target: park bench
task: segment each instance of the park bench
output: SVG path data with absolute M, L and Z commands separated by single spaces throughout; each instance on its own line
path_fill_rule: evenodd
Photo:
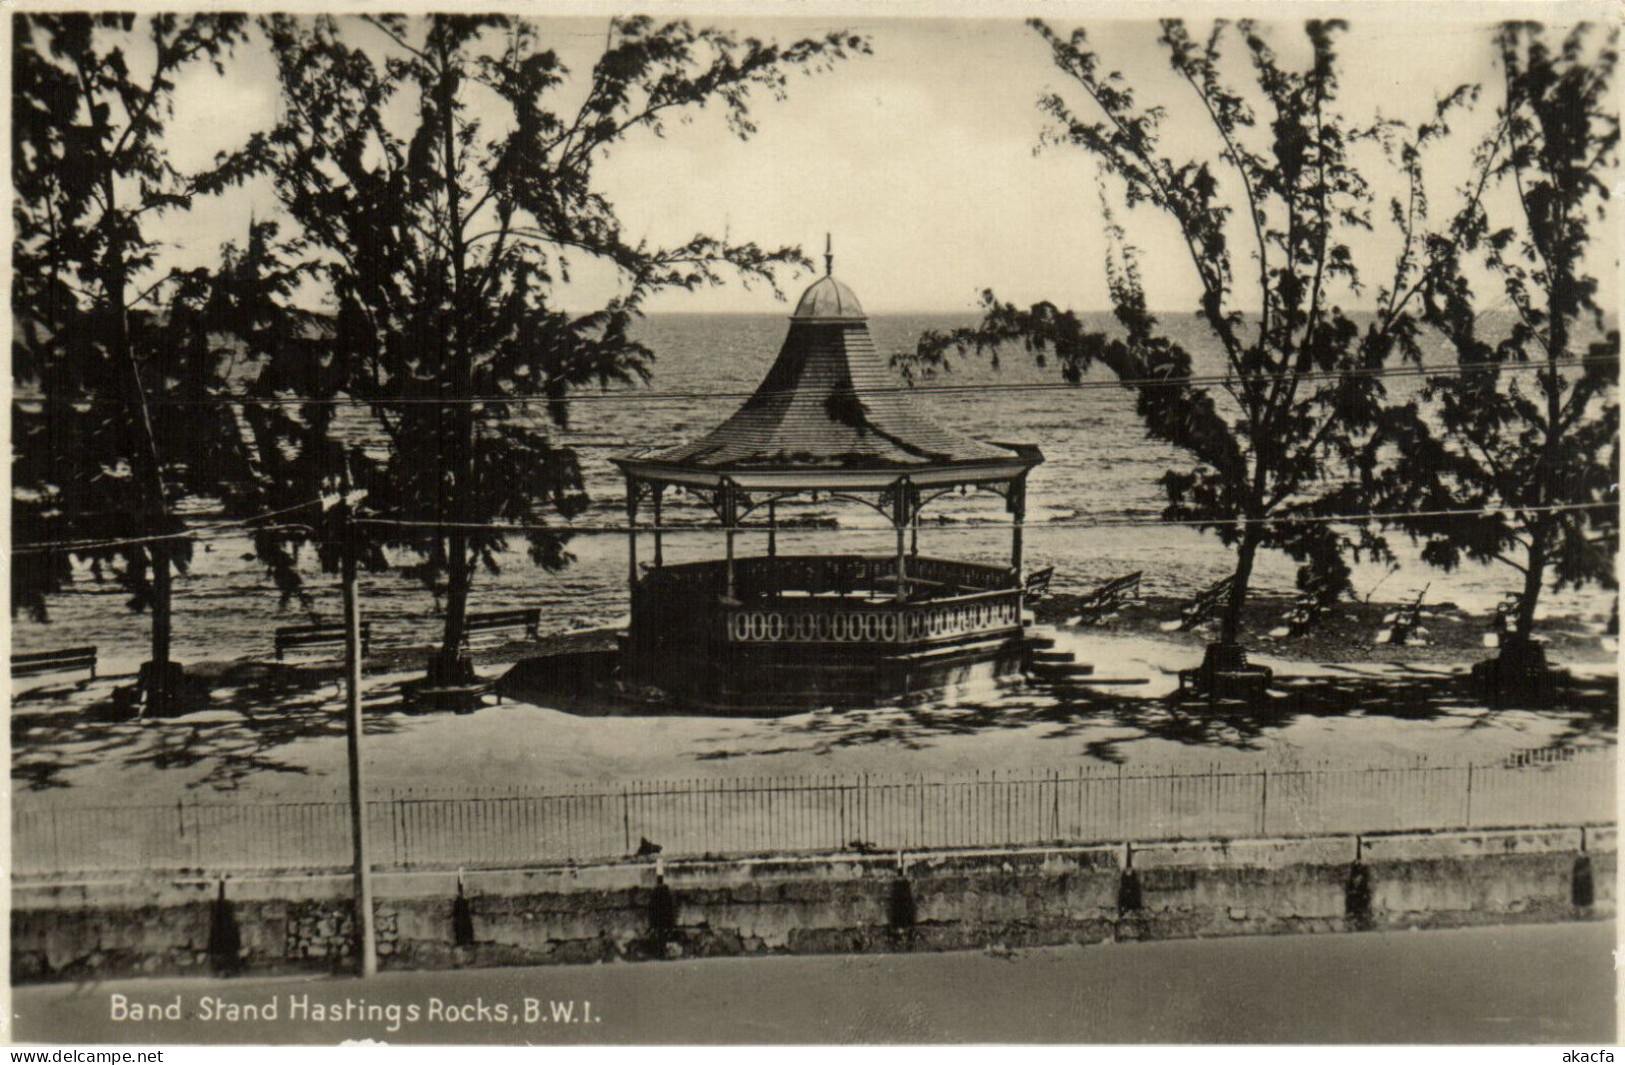
M 321 623 L 277 628 L 274 633 L 275 659 L 281 662 L 288 652 L 302 652 L 343 646 L 346 639 L 346 626 L 342 623 Z M 371 622 L 363 621 L 360 627 L 361 652 L 364 657 L 369 653 L 370 645 Z
M 60 672 L 70 672 L 83 669 L 88 670 L 90 679 L 95 679 L 98 653 L 96 646 L 85 646 L 44 652 L 12 653 L 10 660 L 11 676 L 18 677 Z
M 1403 646 L 1414 636 L 1425 635 L 1425 630 L 1420 630 L 1420 615 L 1422 603 L 1429 586 L 1424 586 L 1415 601 L 1386 616 L 1383 620 L 1388 627 L 1378 631 L 1375 641 L 1377 645 L 1388 645 Z
M 1474 665 L 1471 671 L 1471 682 L 1476 695 L 1492 705 L 1507 703 L 1541 706 L 1550 706 L 1571 683 L 1572 677 L 1568 670 L 1552 666 L 1546 659 L 1544 641 L 1523 636 L 1514 631 L 1508 633 L 1497 656 Z
M 1473 689 L 1477 695 L 1491 705 L 1507 703 L 1541 706 L 1550 706 L 1570 684 L 1573 679 L 1569 671 L 1552 665 L 1546 659 L 1544 641 L 1521 630 L 1517 622 L 1525 601 L 1522 593 L 1508 592 L 1497 607 L 1484 641 L 1486 646 L 1500 648 L 1500 653 L 1495 658 L 1475 664 L 1471 671 Z
M 495 681 L 477 676 L 469 656 L 458 656 L 449 662 L 437 656 L 429 661 L 425 678 L 407 686 L 408 700 L 420 709 L 430 711 L 450 711 L 460 714 L 467 714 L 483 708 L 485 695 L 496 694 L 499 705 L 502 698 Z
M 958 585 L 940 581 L 909 577 L 905 583 L 906 594 L 905 601 L 912 603 L 926 601 L 932 599 L 950 597 L 961 594 L 965 594 L 965 590 Z
M 1521 611 L 1523 598 L 1521 594 L 1516 592 L 1508 592 L 1496 607 L 1487 633 L 1483 641 L 1484 646 L 1493 648 L 1501 646 L 1508 636 L 1517 633 L 1517 617 Z
M 1079 604 L 1078 622 L 1082 624 L 1099 624 L 1116 611 L 1126 599 L 1138 597 L 1142 571 L 1137 571 L 1107 582 L 1083 597 Z
M 1184 631 L 1192 628 L 1210 618 L 1227 599 L 1234 583 L 1233 575 L 1218 581 L 1181 608 L 1179 621 L 1164 622 L 1161 627 L 1163 631 Z
M 468 614 L 465 619 L 463 641 L 465 646 L 473 635 L 488 633 L 515 627 L 523 627 L 527 639 L 536 640 L 540 638 L 539 629 L 541 613 L 540 608 L 520 608 L 516 609 Z
M 1179 694 L 1196 693 L 1205 694 L 1210 701 L 1241 700 L 1250 704 L 1262 701 L 1274 676 L 1270 668 L 1249 663 L 1244 649 L 1238 644 L 1221 644 L 1208 645 L 1202 666 L 1179 671 Z
M 1330 585 L 1323 583 L 1315 583 L 1304 589 L 1295 600 L 1293 605 L 1281 619 L 1284 624 L 1270 631 L 1270 637 L 1292 639 L 1304 635 L 1321 617 L 1337 598 L 1335 594 L 1328 591 Z
M 1049 595 L 1051 582 L 1054 574 L 1054 567 L 1048 567 L 1029 574 L 1025 580 L 1023 588 L 1025 597 L 1032 599 L 1042 598 Z

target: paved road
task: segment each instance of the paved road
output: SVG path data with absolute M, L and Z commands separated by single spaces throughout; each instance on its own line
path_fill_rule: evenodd
M 150 1043 L 268 1042 L 329 1043 L 360 1037 L 393 1042 L 505 1043 L 996 1042 L 1150 1042 L 1613 1043 L 1615 1036 L 1612 921 L 1463 930 L 1184 941 L 1041 949 L 1004 957 L 988 953 L 760 958 L 448 972 L 387 973 L 366 984 L 351 978 L 160 979 L 18 989 L 13 1002 L 18 1041 Z M 111 1020 L 115 995 L 191 1015 L 183 1019 Z M 276 1007 L 276 1020 L 221 1019 L 223 1003 Z M 526 999 L 536 1000 L 540 1021 L 525 1017 Z M 324 1019 L 349 1009 L 353 1019 Z

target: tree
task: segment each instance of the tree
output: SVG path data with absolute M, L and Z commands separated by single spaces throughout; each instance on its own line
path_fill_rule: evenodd
M 1422 151 L 1448 133 L 1448 116 L 1475 95 L 1464 85 L 1437 102 L 1431 120 L 1413 129 L 1393 121 L 1358 127 L 1338 111 L 1340 22 L 1312 20 L 1302 26 L 1314 58 L 1306 71 L 1284 67 L 1259 26 L 1216 22 L 1202 43 L 1178 20 L 1163 20 L 1159 40 L 1199 119 L 1213 131 L 1216 158 L 1173 159 L 1161 131 L 1168 110 L 1142 104 L 1122 74 L 1105 69 L 1083 28 L 1065 38 L 1037 19 L 1030 24 L 1099 117 L 1084 117 L 1058 92 L 1039 101 L 1052 121 L 1044 142 L 1083 148 L 1100 166 L 1108 242 L 1107 281 L 1119 334 L 1088 328 L 1083 317 L 1046 301 L 1024 309 L 983 293 L 984 318 L 976 327 L 925 334 L 903 368 L 928 372 L 944 364 L 949 351 L 1019 343 L 1042 360 L 1053 356 L 1073 383 L 1099 361 L 1137 393 L 1137 409 L 1149 436 L 1189 453 L 1191 466 L 1167 471 L 1161 480 L 1168 502 L 1161 517 L 1212 531 L 1235 552 L 1234 581 L 1222 616 L 1221 643 L 1237 643 L 1256 553 L 1266 547 L 1300 562 L 1299 585 L 1329 596 L 1348 589 L 1350 553 L 1388 554 L 1382 536 L 1320 519 L 1364 509 L 1360 469 L 1371 462 L 1372 435 L 1385 391 L 1378 371 L 1395 355 L 1418 360 L 1419 294 L 1430 269 L 1423 228 L 1428 206 L 1421 168 Z M 1176 224 L 1200 290 L 1198 315 L 1224 361 L 1224 373 L 1193 376 L 1193 357 L 1147 307 L 1135 250 L 1107 205 L 1107 179 L 1116 178 L 1129 209 L 1148 206 Z M 1371 228 L 1372 192 L 1349 156 L 1352 145 L 1366 138 L 1382 147 L 1401 175 L 1404 194 L 1389 205 L 1401 247 L 1364 323 L 1341 302 L 1365 292 L 1348 236 Z M 1241 89 L 1227 82 L 1227 47 L 1240 39 L 1253 83 Z
M 133 14 L 17 16 L 14 22 L 12 121 L 13 188 L 13 381 L 19 401 L 13 408 L 13 534 L 20 545 L 11 575 L 12 606 L 46 617 L 46 599 L 71 576 L 72 558 L 87 560 L 99 577 L 109 568 L 131 595 L 131 608 L 152 611 L 152 661 L 142 670 L 149 706 L 167 706 L 179 683 L 170 659 L 171 570 L 186 566 L 190 550 L 172 506 L 180 494 L 212 490 L 222 476 L 221 419 L 189 417 L 157 405 L 161 396 L 208 386 L 214 368 L 176 341 L 175 318 L 160 305 L 175 289 L 168 274 L 154 277 L 154 244 L 143 227 L 163 213 L 187 209 L 197 191 L 197 180 L 177 172 L 164 157 L 163 134 L 179 72 L 198 62 L 220 63 L 243 33 L 242 17 L 157 15 L 138 23 Z
M 334 324 L 329 316 L 301 309 L 296 302 L 301 288 L 318 270 L 303 239 L 281 237 L 277 222 L 250 220 L 246 243 L 226 242 L 218 269 L 194 271 L 178 279 L 173 330 L 198 363 L 227 366 L 231 396 L 216 406 L 232 429 L 220 439 L 221 465 L 229 465 L 238 475 L 220 483 L 219 496 L 224 514 L 241 519 L 287 516 L 284 523 L 251 522 L 254 552 L 287 602 L 295 598 L 309 606 L 297 557 L 304 542 L 314 539 L 319 557 L 327 568 L 338 567 L 345 534 L 344 515 L 313 506 L 321 501 L 331 502 L 341 488 L 348 449 L 335 428 L 342 416 L 335 401 L 344 373 L 332 355 Z M 365 561 L 374 569 L 385 568 L 382 554 L 374 550 Z M 228 171 L 214 176 L 220 182 L 235 180 Z
M 1482 507 L 1484 514 L 1469 518 L 1417 517 L 1402 525 L 1423 544 L 1423 558 L 1448 570 L 1464 559 L 1507 564 L 1523 576 L 1515 634 L 1528 638 L 1548 576 L 1560 587 L 1594 582 L 1614 587 L 1618 534 L 1618 331 L 1608 328 L 1585 257 L 1609 194 L 1620 134 L 1613 82 L 1618 31 L 1580 24 L 1552 48 L 1538 23 L 1506 23 L 1494 35 L 1506 92 L 1496 127 L 1478 148 L 1474 183 L 1507 191 L 1505 211 L 1493 210 L 1490 197 L 1476 195 L 1433 242 L 1440 267 L 1426 292 L 1427 321 L 1447 338 L 1456 356 L 1455 372 L 1430 377 L 1419 397 L 1390 411 L 1385 429 L 1395 461 L 1379 483 L 1389 503 L 1421 511 Z M 1505 318 L 1486 316 L 1468 274 L 1470 263 L 1480 264 L 1511 310 Z
M 595 188 L 595 168 L 608 150 L 637 130 L 661 133 L 666 122 L 716 104 L 741 138 L 755 130 L 748 104 L 760 93 L 782 96 L 791 70 L 815 71 L 868 48 L 862 39 L 837 33 L 783 47 L 681 22 L 617 19 L 573 109 L 563 109 L 571 74 L 530 19 L 439 15 L 424 19 L 267 19 L 288 118 L 227 167 L 239 175 L 267 166 L 336 305 L 330 373 L 322 393 L 364 403 L 386 446 L 344 448 L 344 458 L 366 489 L 375 541 L 414 552 L 422 561 L 410 569 L 446 596 L 443 641 L 431 673 L 467 675 L 458 658 L 475 566 L 493 568 L 508 539 L 496 525 L 526 525 L 531 559 L 549 569 L 567 564 L 566 532 L 548 524 L 548 513 L 569 518 L 586 506 L 577 455 L 553 441 L 548 427 L 566 425 L 573 388 L 645 378 L 653 354 L 628 331 L 651 293 L 718 283 L 724 270 L 773 284 L 775 269 L 806 263 L 800 253 L 697 236 L 676 247 L 655 247 L 624 234 L 612 204 Z M 570 279 L 574 258 L 609 268 L 619 277 L 618 293 L 587 313 L 566 312 L 556 291 Z M 333 450 L 312 449 L 308 456 L 332 475 Z

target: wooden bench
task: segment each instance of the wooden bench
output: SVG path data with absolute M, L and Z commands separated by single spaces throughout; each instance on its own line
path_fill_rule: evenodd
M 1232 575 L 1217 582 L 1181 608 L 1180 619 L 1176 622 L 1165 623 L 1160 627 L 1165 631 L 1185 631 L 1210 618 L 1228 597 L 1236 579 Z
M 71 672 L 83 669 L 88 670 L 90 679 L 95 679 L 98 654 L 96 646 L 86 646 L 43 652 L 13 653 L 10 658 L 11 676 L 18 677 L 60 672 Z
M 475 671 L 470 656 L 460 655 L 448 660 L 437 656 L 429 661 L 426 675 L 423 679 L 408 686 L 410 700 L 420 709 L 431 711 L 450 711 L 460 714 L 471 713 L 484 707 L 484 697 L 496 691 L 496 682 L 479 676 Z M 498 703 L 502 699 L 498 691 Z
M 1517 619 L 1522 609 L 1523 596 L 1519 592 L 1508 592 L 1497 606 L 1489 628 L 1489 635 L 1484 642 L 1487 647 L 1499 647 L 1509 635 L 1518 635 Z
M 1397 646 L 1404 646 L 1419 627 L 1421 606 L 1429 586 L 1424 586 L 1414 602 L 1385 617 L 1384 622 L 1390 627 L 1379 630 L 1374 641 L 1377 645 L 1391 644 Z
M 303 651 L 343 646 L 346 639 L 346 626 L 342 623 L 323 623 L 277 628 L 274 633 L 275 659 L 282 662 L 286 653 L 292 651 Z M 360 628 L 361 653 L 364 657 L 369 653 L 371 626 L 370 621 L 362 621 Z
M 493 680 L 478 680 L 467 684 L 423 685 L 415 689 L 416 702 L 422 709 L 436 711 L 450 711 L 460 714 L 471 713 L 484 707 L 483 698 L 494 693 L 500 706 L 501 696 Z
M 521 608 L 517 609 L 467 614 L 465 619 L 463 643 L 467 644 L 471 636 L 509 628 L 523 626 L 527 639 L 540 640 L 539 629 L 541 613 L 540 608 Z
M 1301 592 L 1290 609 L 1281 619 L 1284 624 L 1270 631 L 1270 637 L 1292 639 L 1303 636 L 1318 621 L 1337 598 L 1335 594 L 1328 592 L 1329 585 L 1323 582 L 1312 585 Z
M 1054 567 L 1048 567 L 1029 574 L 1024 581 L 1023 590 L 1025 597 L 1035 599 L 1049 595 L 1051 582 L 1054 574 Z
M 1143 570 L 1135 572 L 1109 581 L 1084 597 L 1079 604 L 1079 622 L 1083 624 L 1097 624 L 1120 607 L 1125 599 L 1137 597 Z
M 906 576 L 902 584 L 905 602 L 916 602 L 931 598 L 960 594 L 959 586 L 940 581 L 910 576 Z M 894 574 L 878 577 L 874 580 L 867 596 L 872 601 L 879 599 L 895 597 L 898 586 L 898 580 Z
M 1205 694 L 1210 702 L 1238 700 L 1255 704 L 1263 700 L 1273 679 L 1273 672 L 1270 668 L 1249 663 L 1245 650 L 1238 645 L 1212 644 L 1207 649 L 1202 666 L 1178 671 L 1179 694 Z

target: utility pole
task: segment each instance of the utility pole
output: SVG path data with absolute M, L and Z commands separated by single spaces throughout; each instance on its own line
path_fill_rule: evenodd
M 359 936 L 360 976 L 371 977 L 377 973 L 376 937 L 367 829 L 365 794 L 360 746 L 363 728 L 361 692 L 362 658 L 360 606 L 357 591 L 357 559 L 354 505 L 365 493 L 351 491 L 347 465 L 342 476 L 343 535 L 342 573 L 346 658 L 346 731 L 355 892 L 355 916 Z

